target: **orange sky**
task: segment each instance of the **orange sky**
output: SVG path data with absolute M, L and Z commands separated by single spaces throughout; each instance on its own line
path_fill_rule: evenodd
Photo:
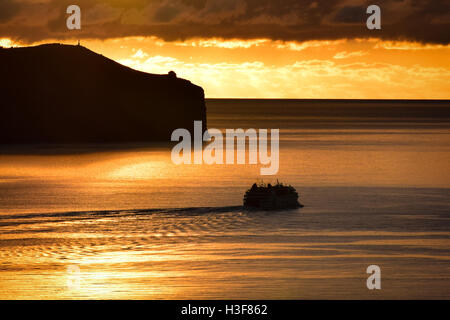
M 166 73 L 173 69 L 179 76 L 203 87 L 207 98 L 318 98 L 417 99 L 450 99 L 450 45 L 423 45 L 412 42 L 392 42 L 375 39 L 293 42 L 284 42 L 265 39 L 249 40 L 194 39 L 181 42 L 167 42 L 154 37 L 130 37 L 105 40 L 82 40 L 82 45 L 132 68 L 152 73 Z M 21 45 L 5 38 L 0 40 L 0 45 L 6 46 Z M 64 41 L 64 43 L 76 43 L 73 41 Z

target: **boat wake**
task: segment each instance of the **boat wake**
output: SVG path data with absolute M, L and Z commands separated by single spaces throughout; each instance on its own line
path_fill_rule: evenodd
M 56 219 L 60 218 L 66 220 L 70 220 L 70 218 L 79 219 L 89 219 L 103 217 L 131 216 L 159 214 L 166 214 L 184 216 L 191 216 L 217 213 L 238 212 L 243 210 L 243 206 L 221 206 L 219 207 L 196 207 L 174 208 L 161 208 L 139 209 L 113 210 L 85 211 L 56 212 L 42 213 L 11 214 L 7 215 L 0 215 L 0 226 L 11 225 L 11 224 L 32 223 L 32 221 L 38 221 L 42 222 L 42 219 Z

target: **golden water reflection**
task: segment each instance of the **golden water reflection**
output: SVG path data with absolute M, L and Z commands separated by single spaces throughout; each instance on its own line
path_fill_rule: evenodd
M 288 133 L 281 143 L 279 179 L 292 184 L 299 190 L 305 208 L 295 211 L 273 213 L 250 213 L 234 207 L 241 204 L 243 191 L 260 178 L 259 166 L 173 165 L 168 148 L 141 147 L 136 149 L 73 154 L 15 155 L 2 154 L 0 160 L 0 298 L 126 299 L 131 298 L 157 299 L 214 298 L 234 299 L 327 298 L 449 298 L 450 238 L 448 210 L 450 181 L 450 132 L 441 129 L 412 134 L 400 130 L 394 134 L 345 132 L 336 134 L 324 130 L 313 135 Z M 365 268 L 374 263 L 383 267 L 383 293 L 367 292 Z M 70 265 L 80 269 L 76 274 L 67 271 Z M 208 207 L 196 210 L 189 207 Z

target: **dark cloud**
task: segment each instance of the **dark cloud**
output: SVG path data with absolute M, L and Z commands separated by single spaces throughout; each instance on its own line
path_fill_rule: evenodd
M 0 0 L 0 24 L 6 22 L 15 16 L 19 12 L 20 8 L 20 4 L 16 2 L 13 0 Z
M 186 5 L 189 6 L 191 6 L 197 9 L 198 10 L 200 10 L 204 8 L 208 0 L 182 0 L 181 2 Z
M 81 38 L 112 38 L 126 36 L 156 36 L 169 41 L 201 37 L 237 38 L 244 39 L 263 38 L 304 41 L 310 40 L 352 38 L 369 38 L 378 37 L 388 40 L 407 40 L 428 43 L 450 44 L 450 0 L 391 0 L 377 1 L 382 10 L 382 30 L 372 31 L 366 28 L 366 8 L 373 2 L 365 0 L 206 0 L 45 0 L 38 2 L 30 0 L 10 0 L 0 0 L 0 37 L 6 37 L 29 42 L 48 39 Z M 82 8 L 82 31 L 70 31 L 65 28 L 66 6 L 77 3 Z
M 168 6 L 163 6 L 161 7 L 155 12 L 154 17 L 155 22 L 168 22 L 172 20 L 180 13 L 180 9 L 172 5 L 166 5 Z
M 348 6 L 340 9 L 339 9 L 334 17 L 333 21 L 339 23 L 360 23 L 366 19 L 367 19 L 365 14 L 366 10 L 367 9 L 361 6 Z

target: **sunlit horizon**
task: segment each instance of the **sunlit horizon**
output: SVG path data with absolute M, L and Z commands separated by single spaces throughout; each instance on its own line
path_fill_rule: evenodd
M 204 88 L 206 98 L 262 98 L 311 99 L 450 99 L 450 62 L 447 58 L 450 51 L 450 45 L 427 44 L 405 41 L 387 41 L 374 38 L 349 40 L 318 40 L 301 42 L 293 41 L 278 41 L 267 39 L 257 39 L 251 40 L 210 38 L 168 42 L 155 37 L 127 37 L 106 40 L 90 39 L 81 39 L 81 45 L 133 69 L 156 74 L 165 74 L 173 69 L 179 77 L 187 79 Z M 0 46 L 7 47 L 36 45 L 56 42 L 76 45 L 78 40 L 60 40 L 56 39 L 33 43 L 17 42 L 4 37 L 0 42 Z

